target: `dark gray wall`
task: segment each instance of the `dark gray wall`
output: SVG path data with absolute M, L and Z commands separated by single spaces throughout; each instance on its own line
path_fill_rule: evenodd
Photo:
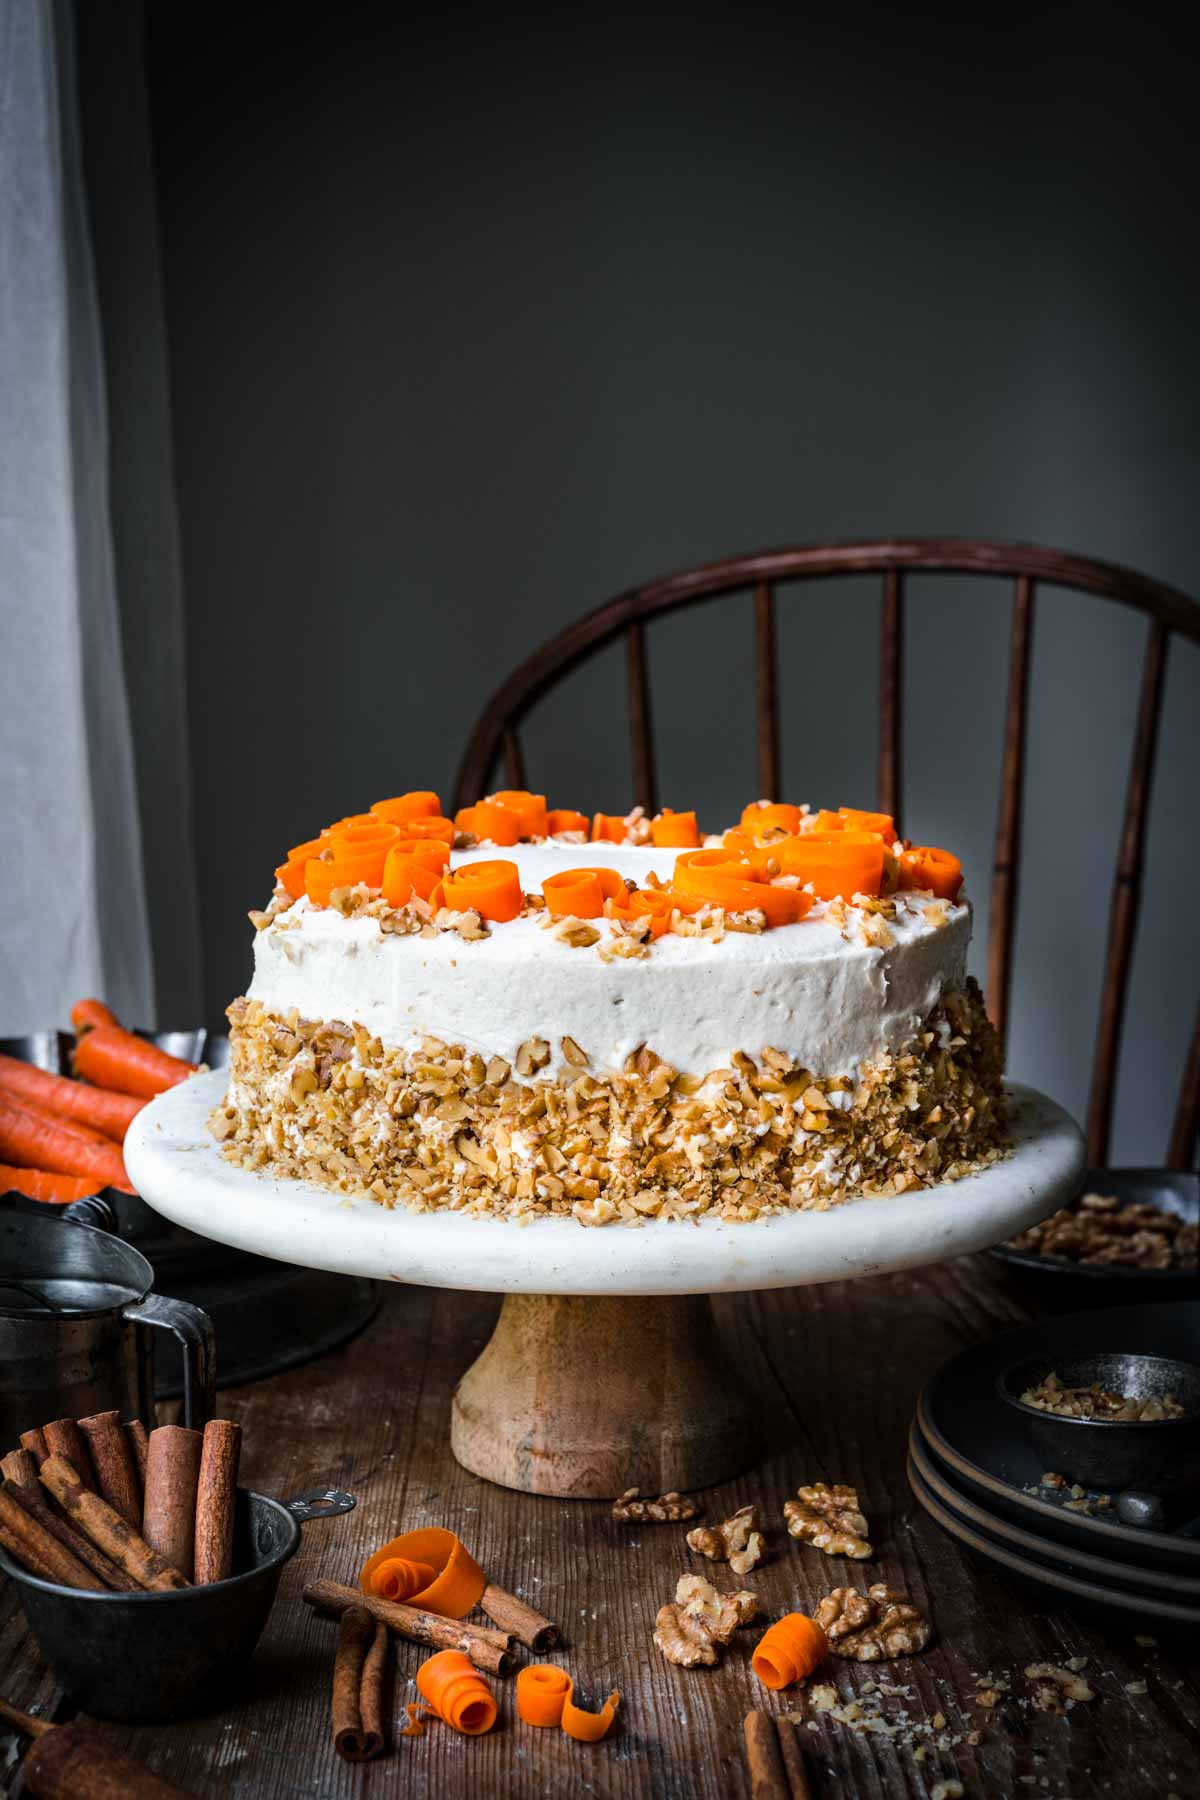
M 1200 441 L 1190 239 L 1197 192 L 1179 46 L 1151 16 L 1050 8 L 1034 27 L 963 41 L 896 9 L 891 23 L 850 11 L 834 24 L 743 8 L 662 25 L 576 8 L 550 18 L 406 24 L 393 9 L 222 9 L 150 8 L 149 53 L 185 570 L 198 855 L 208 1004 L 213 1015 L 249 976 L 248 906 L 262 902 L 281 851 L 328 820 L 406 785 L 449 785 L 464 733 L 495 681 L 553 628 L 625 585 L 676 566 L 762 545 L 889 532 L 1025 537 L 1123 561 L 1200 592 L 1194 484 Z M 1012 1057 L 1014 1071 L 1082 1110 L 1144 624 L 1104 603 L 1048 594 L 1037 622 L 1028 841 Z M 1003 693 L 1007 592 L 936 579 L 914 584 L 908 663 L 908 819 L 916 835 L 963 852 L 984 927 Z M 1115 1153 L 1128 1160 L 1160 1156 L 1200 978 L 1195 791 L 1200 656 L 1183 645 L 1173 655 Z M 831 805 L 873 798 L 877 591 L 857 584 L 793 594 L 782 627 L 786 793 Z M 722 821 L 754 790 L 750 607 L 725 603 L 651 632 L 665 799 Z M 530 734 L 530 775 L 561 804 L 623 806 L 630 798 L 619 663 L 605 656 L 554 699 Z

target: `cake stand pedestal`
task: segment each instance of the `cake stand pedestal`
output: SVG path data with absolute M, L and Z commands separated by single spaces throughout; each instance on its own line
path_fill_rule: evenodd
M 260 1255 L 351 1275 L 506 1294 L 492 1339 L 459 1384 L 453 1403 L 450 1443 L 464 1466 L 501 1484 L 535 1493 L 609 1499 L 631 1484 L 652 1492 L 707 1486 L 744 1468 L 755 1452 L 754 1426 L 724 1357 L 708 1294 L 823 1282 L 923 1265 L 993 1245 L 1044 1218 L 1076 1192 L 1086 1164 L 1080 1131 L 1061 1108 L 1029 1088 L 1010 1087 L 1014 1153 L 980 1174 L 913 1194 L 849 1201 L 826 1212 L 787 1213 L 746 1225 L 717 1221 L 585 1229 L 569 1218 L 545 1219 L 523 1227 L 498 1219 L 386 1210 L 371 1200 L 237 1169 L 224 1161 L 204 1122 L 225 1089 L 225 1071 L 193 1077 L 155 1100 L 133 1122 L 124 1149 L 131 1180 L 148 1204 L 187 1230 Z

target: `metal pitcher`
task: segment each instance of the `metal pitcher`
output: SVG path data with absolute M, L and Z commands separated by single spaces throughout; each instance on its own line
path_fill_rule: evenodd
M 10 1205 L 0 1210 L 0 1453 L 15 1445 L 20 1433 L 61 1417 L 79 1418 L 110 1409 L 153 1425 L 155 1333 L 166 1330 L 177 1339 L 182 1356 L 184 1424 L 199 1430 L 212 1414 L 215 1372 L 214 1338 L 209 1316 L 191 1304 L 153 1294 L 153 1269 L 136 1249 L 103 1230 L 71 1218 L 47 1217 Z

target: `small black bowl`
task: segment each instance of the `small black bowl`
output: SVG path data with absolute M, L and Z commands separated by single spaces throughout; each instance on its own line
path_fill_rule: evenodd
M 327 1489 L 288 1504 L 239 1488 L 235 1518 L 234 1575 L 221 1582 L 165 1592 L 91 1592 L 65 1587 L 34 1576 L 0 1550 L 0 1568 L 14 1581 L 31 1631 L 64 1691 L 80 1710 L 110 1720 L 157 1722 L 202 1710 L 218 1702 L 251 1658 L 269 1616 L 284 1566 L 299 1546 L 302 1520 L 350 1510 L 353 1497 Z
M 1025 1357 L 1000 1373 L 995 1386 L 1001 1399 L 1018 1413 L 1047 1470 L 1053 1470 L 1086 1487 L 1117 1492 L 1134 1487 L 1162 1494 L 1188 1487 L 1200 1479 L 1200 1366 L 1189 1362 L 1143 1354 L 1113 1353 Z M 1173 1394 L 1185 1410 L 1182 1418 L 1151 1421 L 1125 1421 L 1064 1417 L 1025 1403 L 1020 1396 L 1053 1372 L 1066 1388 L 1086 1387 L 1096 1382 L 1113 1392 L 1147 1398 Z

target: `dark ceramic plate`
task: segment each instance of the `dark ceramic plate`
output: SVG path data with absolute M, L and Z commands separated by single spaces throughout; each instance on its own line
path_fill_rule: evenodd
M 1174 1599 L 1200 1606 L 1200 1568 L 1191 1576 L 1146 1567 L 1118 1558 L 1104 1557 L 1073 1546 L 1067 1546 L 1011 1524 L 961 1491 L 938 1467 L 914 1422 L 909 1435 L 909 1462 L 936 1500 L 968 1527 L 1016 1554 L 1074 1578 Z
M 1084 1265 L 1062 1258 L 1041 1256 L 1000 1244 L 987 1253 L 1012 1271 L 1031 1295 L 1052 1305 L 1058 1300 L 1074 1306 L 1165 1300 L 1200 1292 L 1200 1267 L 1157 1271 L 1107 1265 Z M 1200 1173 L 1153 1168 L 1088 1169 L 1080 1191 L 1116 1195 L 1124 1204 L 1145 1204 L 1194 1224 L 1200 1221 Z
M 959 1490 L 987 1510 L 1032 1533 L 1096 1553 L 1193 1576 L 1200 1575 L 1200 1540 L 1129 1526 L 1070 1511 L 1024 1490 L 1037 1487 L 1045 1467 L 1012 1409 L 1001 1400 L 994 1384 L 1003 1370 L 1024 1356 L 1066 1357 L 1116 1349 L 1200 1362 L 1200 1308 L 1182 1301 L 1108 1309 L 1049 1319 L 999 1335 L 948 1360 L 926 1385 L 918 1400 L 917 1427 L 935 1462 Z M 1191 1511 L 1200 1512 L 1200 1498 Z
M 967 1549 L 1011 1575 L 1033 1585 L 1063 1606 L 1078 1606 L 1087 1611 L 1101 1611 L 1176 1631 L 1187 1630 L 1191 1636 L 1200 1624 L 1200 1605 L 1167 1600 L 1160 1594 L 1117 1587 L 1073 1576 L 1009 1549 L 989 1535 L 968 1525 L 957 1513 L 948 1509 L 925 1483 L 911 1459 L 908 1464 L 908 1482 L 918 1502 L 937 1524 Z

